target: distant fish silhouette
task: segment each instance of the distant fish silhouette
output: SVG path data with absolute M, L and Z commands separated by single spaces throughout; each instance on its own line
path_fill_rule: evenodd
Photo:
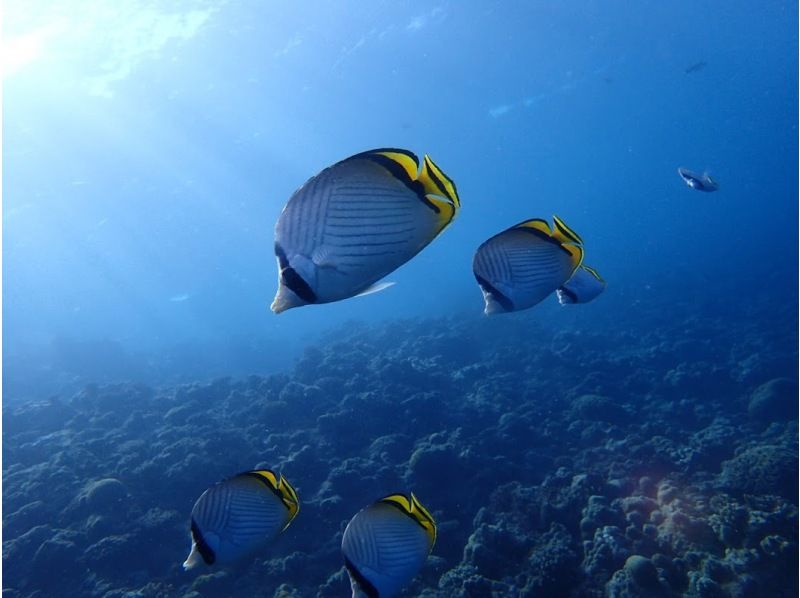
M 707 192 L 713 192 L 719 190 L 719 183 L 707 173 L 699 174 L 682 167 L 678 167 L 678 172 L 681 177 L 690 188 L 700 191 Z
M 695 63 L 685 69 L 684 71 L 686 75 L 701 71 L 708 65 L 704 60 L 699 62 Z

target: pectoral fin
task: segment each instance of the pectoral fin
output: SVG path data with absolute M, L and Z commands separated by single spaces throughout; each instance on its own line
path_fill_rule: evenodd
M 364 296 L 379 292 L 396 284 L 395 282 L 380 282 L 369 286 L 368 288 L 354 296 L 359 297 Z

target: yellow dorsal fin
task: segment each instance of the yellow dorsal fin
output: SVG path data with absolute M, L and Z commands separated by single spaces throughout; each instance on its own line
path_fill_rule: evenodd
M 453 221 L 457 213 L 456 207 L 451 203 L 437 196 L 431 195 L 426 195 L 427 201 L 434 205 L 438 210 L 437 218 L 438 226 L 436 233 L 437 235 Z
M 299 498 L 293 486 L 281 475 L 277 488 L 282 495 L 284 504 L 286 505 L 289 511 L 289 518 L 283 529 L 287 528 L 299 512 L 300 506 Z
M 419 167 L 419 162 L 417 157 L 414 153 L 407 150 L 392 148 L 373 150 L 364 154 L 373 155 L 382 156 L 391 160 L 401 166 L 408 176 L 408 179 L 412 181 L 417 179 Z
M 384 502 L 393 504 L 399 507 L 406 513 L 410 515 L 412 510 L 412 506 L 411 503 L 405 495 L 399 493 L 387 496 L 381 499 L 377 502 Z
M 401 180 L 410 188 L 430 207 L 435 209 L 437 223 L 436 236 L 456 217 L 460 207 L 460 200 L 456 190 L 455 184 L 426 154 L 420 171 L 419 160 L 415 154 L 407 150 L 396 148 L 383 148 L 360 153 L 350 157 L 346 160 L 361 159 L 368 159 L 381 164 L 390 171 L 393 176 Z
M 422 504 L 412 491 L 411 495 L 412 503 L 412 512 L 425 528 L 431 540 L 431 548 L 437 539 L 437 526 L 431 514 Z
M 279 496 L 289 512 L 288 520 L 283 529 L 286 529 L 297 514 L 299 510 L 299 499 L 295 490 L 291 484 L 282 476 L 278 476 L 271 470 L 266 469 L 262 470 L 255 470 L 248 472 L 244 475 L 255 475 L 268 485 L 278 497 Z
M 267 481 L 271 487 L 277 490 L 278 488 L 278 479 L 276 475 L 270 470 L 256 470 L 249 472 L 254 474 Z
M 573 230 L 564 223 L 557 215 L 553 215 L 554 225 L 553 237 L 563 243 L 573 243 L 579 245 L 583 244 L 581 237 Z
M 538 219 L 531 219 L 518 224 L 511 228 L 525 228 L 532 229 L 544 234 L 549 237 L 553 236 L 549 223 L 546 220 Z
M 410 500 L 405 494 L 395 494 L 385 497 L 377 502 L 383 502 L 391 504 L 398 508 L 417 523 L 424 529 L 431 539 L 432 543 L 436 540 L 436 525 L 432 517 L 425 507 L 424 507 L 412 492 Z
M 455 207 L 457 212 L 461 205 L 454 181 L 447 176 L 433 161 L 428 155 L 424 155 L 422 169 L 417 179 L 423 184 L 426 194 L 432 194 L 441 196 L 447 198 Z

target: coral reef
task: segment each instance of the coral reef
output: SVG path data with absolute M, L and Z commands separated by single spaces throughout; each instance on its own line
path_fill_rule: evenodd
M 791 596 L 797 585 L 797 413 L 788 400 L 797 393 L 796 371 L 784 366 L 797 358 L 792 331 L 766 355 L 759 353 L 758 327 L 733 330 L 722 320 L 684 318 L 680 324 L 638 321 L 634 331 L 597 320 L 592 331 L 548 327 L 526 314 L 493 320 L 461 318 L 391 322 L 378 326 L 348 325 L 307 350 L 291 372 L 154 389 L 134 384 L 90 386 L 73 396 L 3 410 L 4 596 L 255 596 L 344 596 L 350 591 L 338 548 L 345 523 L 359 509 L 381 495 L 401 489 L 417 492 L 439 523 L 439 537 L 431 559 L 406 594 L 424 596 Z M 188 515 L 196 498 L 214 481 L 257 466 L 281 471 L 297 489 L 303 503 L 299 518 L 268 549 L 228 568 L 183 572 L 180 565 L 189 550 Z

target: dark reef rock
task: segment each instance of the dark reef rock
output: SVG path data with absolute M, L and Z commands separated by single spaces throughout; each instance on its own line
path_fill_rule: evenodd
M 776 314 L 772 301 L 735 319 L 699 317 L 688 301 L 679 317 L 663 318 L 664 309 L 629 314 L 632 322 L 563 309 L 565 321 L 543 321 L 537 310 L 495 319 L 460 317 L 346 326 L 306 352 L 291 372 L 236 380 L 224 378 L 156 390 L 139 385 L 90 386 L 68 401 L 50 400 L 3 410 L 3 548 L 4 596 L 108 596 L 209 596 L 335 597 L 350 594 L 339 548 L 344 527 L 355 512 L 390 491 L 414 491 L 440 524 L 434 553 L 404 595 L 431 598 L 511 596 L 595 597 L 610 596 L 698 596 L 744 597 L 796 595 L 798 550 L 796 330 L 767 325 Z M 298 491 L 302 505 L 298 518 L 269 547 L 229 567 L 183 572 L 180 565 L 189 551 L 189 515 L 196 498 L 213 482 L 254 467 L 267 467 L 285 475 Z
M 76 534 L 60 532 L 42 542 L 33 553 L 30 565 L 30 579 L 41 585 L 44 589 L 52 591 L 57 589 L 61 584 L 60 580 L 72 578 L 75 565 L 75 559 L 81 548 L 80 541 L 76 542 Z
M 625 421 L 629 415 L 625 409 L 611 398 L 599 395 L 591 394 L 587 394 L 581 396 L 574 400 L 571 409 L 571 413 L 572 417 L 588 420 L 619 423 Z
M 119 515 L 120 507 L 126 506 L 127 492 L 123 483 L 113 477 L 99 480 L 88 482 L 76 497 L 76 507 L 79 509 L 89 513 L 110 514 L 115 514 Z
M 611 579 L 606 585 L 606 596 L 613 598 L 638 597 L 668 597 L 672 595 L 668 584 L 660 579 L 658 570 L 653 562 L 649 559 L 640 555 L 631 555 L 625 562 L 623 568 L 616 571 Z
M 577 547 L 572 536 L 563 525 L 554 522 L 550 526 L 549 530 L 536 537 L 534 546 L 529 552 L 528 563 L 526 568 L 528 572 L 524 589 L 526 594 L 548 596 L 560 596 L 567 595 L 571 586 L 577 581 L 574 577 L 575 571 L 580 561 Z
M 625 571 L 636 585 L 644 589 L 651 588 L 657 588 L 660 584 L 657 569 L 651 560 L 640 555 L 632 555 L 626 561 L 624 567 Z
M 622 529 L 616 526 L 604 526 L 596 530 L 593 538 L 584 542 L 584 558 L 581 566 L 586 575 L 606 578 L 624 563 L 630 553 Z
M 798 381 L 785 378 L 776 378 L 758 387 L 752 394 L 748 406 L 748 413 L 754 419 L 767 422 L 793 420 L 798 419 Z
M 776 494 L 797 502 L 797 492 L 798 455 L 796 448 L 768 444 L 770 445 L 756 445 L 741 451 L 732 459 L 725 462 L 718 480 L 719 487 L 737 495 L 752 494 Z

